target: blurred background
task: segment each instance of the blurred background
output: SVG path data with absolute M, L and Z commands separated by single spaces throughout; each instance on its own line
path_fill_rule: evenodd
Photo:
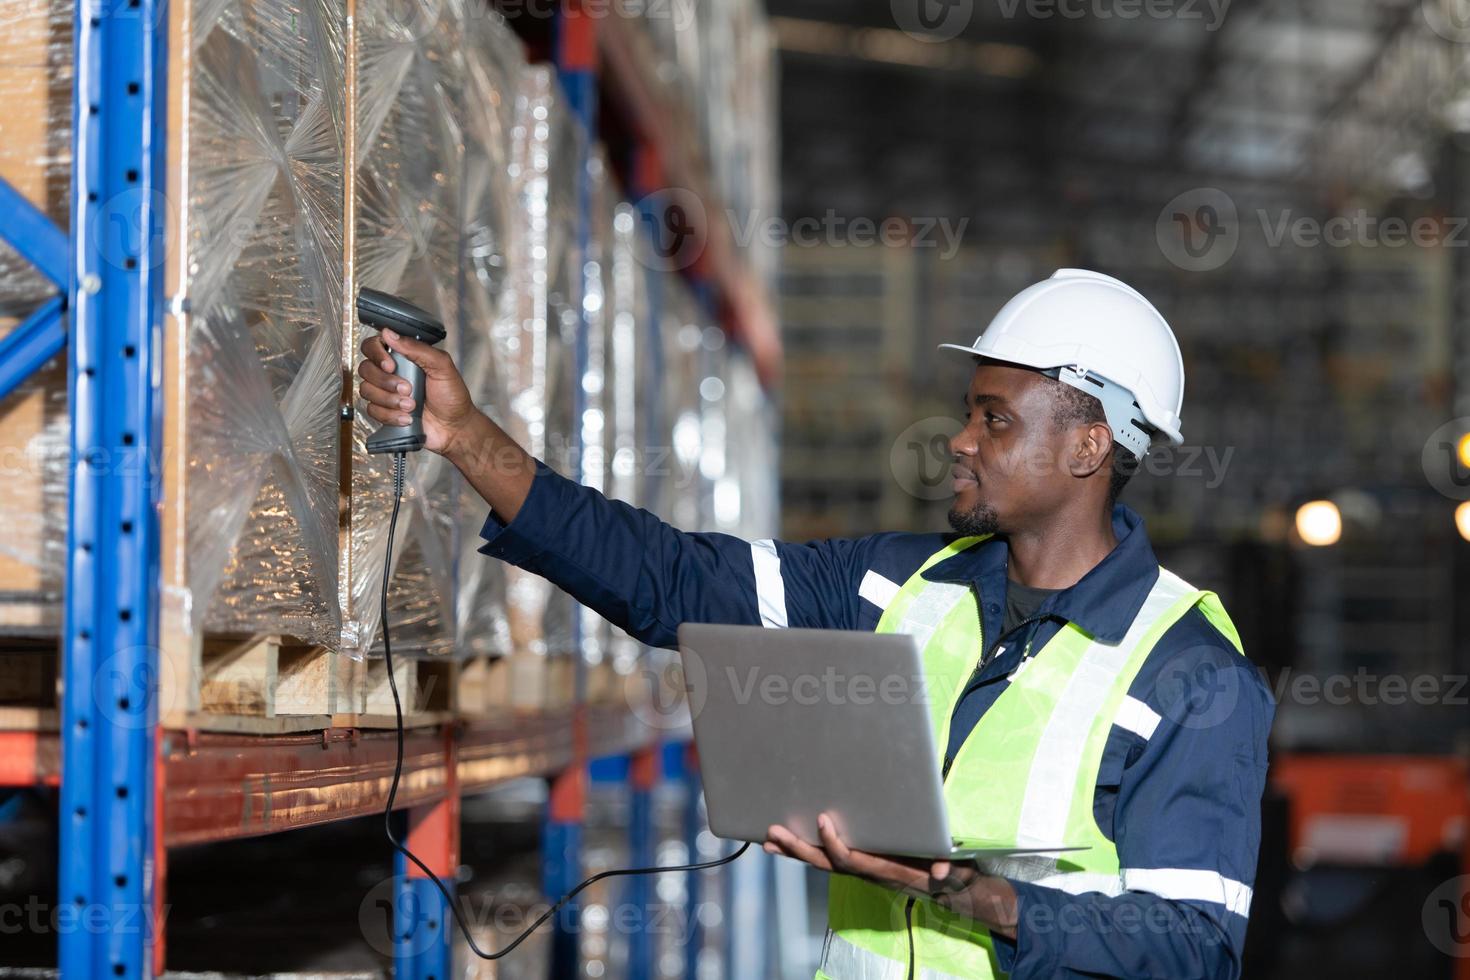
M 395 108 L 365 170 L 358 235 L 419 246 L 358 256 L 363 268 L 394 269 L 403 291 L 453 323 L 481 317 L 515 326 L 487 337 L 495 358 L 534 336 L 563 352 L 559 367 L 485 368 L 483 399 L 556 467 L 687 527 L 798 540 L 946 527 L 948 452 L 971 362 L 935 351 L 936 344 L 972 341 L 1011 295 L 1067 266 L 1103 271 L 1141 290 L 1174 326 L 1187 368 L 1182 448 L 1152 455 L 1121 500 L 1142 514 L 1162 563 L 1220 596 L 1279 702 L 1244 976 L 1470 977 L 1470 354 L 1470 3 L 1454 0 L 677 0 L 606 6 L 584 51 L 561 10 L 542 16 L 527 6 L 461 4 L 369 4 L 387 41 L 361 55 L 399 80 L 503 31 L 518 73 L 555 66 L 532 84 L 508 80 L 505 146 L 487 186 L 507 185 L 506 214 L 552 216 L 549 240 L 501 245 L 499 217 L 452 225 L 441 255 L 427 202 L 441 172 L 417 147 L 475 146 L 475 123 L 415 130 L 414 115 L 474 105 L 501 82 Z M 282 834 L 202 833 L 168 851 L 170 970 L 384 976 L 395 952 L 373 891 L 394 872 L 372 816 Z M 463 977 L 809 977 L 821 948 L 824 876 L 756 855 L 720 871 L 599 885 L 584 904 L 571 957 L 545 932 L 496 970 L 457 952 Z M 523 671 L 514 585 L 444 559 L 446 626 L 423 643 L 457 649 L 480 714 L 557 707 L 555 653 L 567 649 L 568 702 L 619 694 L 668 663 L 543 595 L 534 615 L 546 676 Z M 648 776 L 649 753 L 612 752 L 592 763 L 580 852 L 586 870 L 715 857 L 726 847 L 703 829 L 696 768 L 675 728 L 632 709 L 660 733 L 658 778 Z M 559 783 L 528 764 L 465 798 L 457 879 L 486 942 L 504 942 L 555 888 L 545 863 Z M 30 787 L 0 797 L 0 974 L 50 975 L 58 936 L 45 922 L 58 888 L 55 794 Z M 36 56 L 13 55 L 0 78 L 54 97 L 38 124 L 0 122 L 10 158 L 41 168 L 33 203 L 64 223 L 70 166 L 68 124 L 71 5 L 38 2 L 6 6 L 15 39 L 41 37 Z M 58 610 L 66 525 L 24 521 L 9 575 Z M 456 494 L 428 470 L 415 477 L 430 527 L 473 537 L 483 513 L 453 518 Z M 64 373 L 31 391 L 35 439 L 65 440 Z M 219 28 L 246 49 L 280 43 L 280 11 Z M 56 674 L 30 660 L 11 706 L 44 688 L 54 735 Z M 695 478 L 694 490 L 634 463 L 660 444 Z M 600 196 L 590 237 L 557 222 L 579 192 Z M 251 609 L 260 575 L 217 585 L 223 609 Z M 258 104 L 284 111 L 271 89 L 327 89 L 280 70 Z M 17 316 L 42 294 L 12 278 L 3 298 Z M 561 118 L 578 118 L 596 138 L 574 153 Z M 45 508 L 60 470 L 12 508 Z M 408 574 L 435 581 L 436 550 L 425 548 Z M 618 340 L 623 322 L 650 329 L 651 343 Z M 486 306 L 446 281 L 484 285 Z M 498 638 L 488 647 L 454 646 L 470 634 Z M 434 611 L 415 610 L 413 622 L 432 634 Z M 342 188 L 342 154 L 322 170 Z
M 1342 976 L 1451 975 L 1452 961 L 1426 934 L 1425 897 L 1461 871 L 1465 832 L 1467 554 L 1470 535 L 1466 302 L 1470 173 L 1465 4 L 1412 0 L 1126 4 L 1121 2 L 848 4 L 778 0 L 770 4 L 780 70 L 783 217 L 901 219 L 914 233 L 907 247 L 854 247 L 850 237 L 782 249 L 780 288 L 786 372 L 781 446 L 783 531 L 788 538 L 858 534 L 869 528 L 942 528 L 944 466 L 931 441 L 949 419 L 970 367 L 933 350 L 939 341 L 969 341 L 1012 294 L 1063 266 L 1095 269 L 1121 278 L 1151 298 L 1174 328 L 1186 359 L 1185 446 L 1131 481 L 1122 500 L 1143 514 L 1163 564 L 1221 594 L 1254 661 L 1269 674 L 1279 704 L 1272 739 L 1273 777 L 1245 976 L 1288 976 L 1316 966 Z M 900 460 L 927 462 L 936 494 L 924 494 L 923 466 L 894 473 Z

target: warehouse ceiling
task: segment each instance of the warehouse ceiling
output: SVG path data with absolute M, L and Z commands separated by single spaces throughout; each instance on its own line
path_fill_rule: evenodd
M 913 13 L 901 1 L 854 4 L 846 0 L 770 0 L 781 58 L 784 203 L 788 214 L 852 213 L 975 214 L 1003 202 L 1042 216 L 1076 198 L 1156 194 L 1161 177 L 1298 187 L 1339 183 L 1421 195 L 1431 189 L 1430 145 L 1454 105 L 1459 79 L 1454 20 L 1438 13 L 1439 0 L 946 0 L 923 0 L 939 30 L 956 36 L 937 43 L 901 29 Z

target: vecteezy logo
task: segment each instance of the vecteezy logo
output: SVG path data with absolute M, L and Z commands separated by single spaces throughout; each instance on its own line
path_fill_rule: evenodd
M 1431 943 L 1445 955 L 1458 958 L 1470 958 L 1470 875 L 1462 875 L 1445 882 L 1430 893 L 1422 908 L 1422 925 Z
M 1224 667 L 1213 660 L 1213 648 L 1192 647 L 1183 651 L 1163 666 L 1156 682 L 1157 699 L 1162 708 L 1161 715 L 1180 727 L 1195 730 L 1207 730 L 1224 722 L 1232 715 L 1238 702 L 1242 680 L 1241 667 Z
M 688 268 L 702 256 L 707 242 L 707 215 L 699 196 L 682 188 L 668 188 L 648 194 L 637 203 L 636 209 L 647 231 L 648 247 L 639 249 L 638 254 L 647 266 L 658 271 L 674 271 Z
M 395 956 L 395 946 L 403 946 L 397 952 L 413 955 L 425 953 L 439 937 L 445 910 L 436 893 L 428 900 L 421 897 L 418 891 L 406 887 L 407 879 L 391 876 L 378 882 L 364 895 L 359 908 L 359 927 L 364 938 L 373 949 L 385 956 Z
M 954 458 L 949 446 L 950 440 L 962 430 L 962 424 L 956 418 L 937 416 L 921 420 L 906 428 L 895 441 L 890 451 L 890 469 L 896 481 L 905 492 L 918 499 L 931 501 L 947 499 L 953 496 L 951 486 Z
M 968 26 L 973 14 L 973 0 L 890 0 L 890 9 L 895 22 L 904 33 L 918 40 L 929 42 L 939 42 L 952 39 L 957 36 Z
M 162 686 L 158 667 L 159 655 L 152 647 L 132 647 L 119 650 L 101 662 L 94 675 L 91 694 L 101 715 L 117 728 L 136 729 L 154 726 L 175 705 L 161 703 L 166 690 L 171 699 L 179 693 Z
M 89 223 L 89 233 L 95 251 L 107 264 L 119 269 L 134 269 L 138 267 L 138 257 L 147 247 L 153 266 L 161 265 L 166 255 L 164 247 L 166 230 L 176 219 L 177 209 L 169 197 L 156 189 L 145 193 L 140 187 L 132 187 L 114 195 L 103 203 L 101 220 Z
M 660 650 L 646 652 L 636 668 L 624 678 L 625 698 L 633 715 L 650 728 L 660 732 L 684 728 L 703 709 L 708 693 L 707 673 L 701 657 L 693 650 L 686 649 L 680 655 Z
M 1470 500 L 1470 441 L 1470 417 L 1460 417 L 1443 424 L 1432 433 L 1424 445 L 1421 456 L 1421 465 L 1427 480 L 1435 490 L 1450 499 L 1460 501 Z
M 1450 41 L 1458 43 L 1470 42 L 1470 0 L 1421 0 L 1421 9 L 1426 22 L 1432 31 Z
M 429 35 L 439 23 L 441 18 L 441 0 L 382 0 L 382 8 L 384 15 L 384 26 L 393 32 L 396 40 L 406 40 L 417 41 Z
M 1240 229 L 1237 209 L 1233 200 L 1222 189 L 1206 187 L 1193 189 L 1175 197 L 1161 210 L 1156 223 L 1156 239 L 1163 255 L 1173 264 L 1187 271 L 1210 271 L 1222 267 L 1233 257 L 1239 242 Z

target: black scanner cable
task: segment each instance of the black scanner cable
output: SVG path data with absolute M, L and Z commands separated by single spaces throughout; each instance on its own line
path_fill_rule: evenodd
M 496 960 L 511 952 L 583 890 L 595 883 L 608 878 L 673 872 L 691 872 L 716 868 L 730 863 L 742 856 L 751 845 L 747 841 L 728 856 L 706 862 L 671 866 L 607 870 L 587 877 L 499 951 L 491 953 L 481 949 L 474 940 L 462 909 L 439 877 L 395 836 L 392 820 L 394 804 L 402 773 L 405 735 L 403 712 L 394 672 L 390 638 L 388 600 L 393 544 L 404 487 L 405 452 L 393 452 L 393 483 L 394 499 L 388 527 L 386 552 L 380 598 L 384 659 L 394 705 L 396 725 L 396 753 L 394 769 L 384 813 L 384 829 L 388 840 L 395 850 L 421 870 L 440 892 L 454 917 L 470 950 L 481 959 Z

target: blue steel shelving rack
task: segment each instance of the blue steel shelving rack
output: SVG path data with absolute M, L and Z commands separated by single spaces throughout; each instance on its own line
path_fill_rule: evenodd
M 165 170 L 166 24 L 163 0 L 130 0 L 126 7 L 92 2 L 77 4 L 74 62 L 72 224 L 64 284 L 71 327 L 68 389 L 72 416 L 68 540 L 63 646 L 62 752 L 68 771 L 61 793 L 59 901 L 118 914 L 155 910 L 154 783 L 156 751 L 157 604 L 158 552 L 156 457 L 163 303 L 163 226 L 157 211 Z M 119 921 L 105 931 L 74 930 L 60 934 L 58 957 L 63 976 L 151 976 L 153 944 L 144 927 L 126 930 Z M 158 922 L 155 916 L 134 914 L 130 922 Z
M 74 27 L 72 227 L 63 230 L 0 179 L 1 236 L 58 289 L 0 342 L 0 398 L 66 348 L 71 418 L 69 521 L 62 654 L 64 689 L 59 736 L 61 760 L 59 902 L 101 911 L 109 928 L 71 930 L 59 938 L 58 960 L 62 977 L 152 977 L 163 968 L 163 936 L 150 930 L 161 919 L 165 833 L 155 822 L 168 811 L 161 774 L 171 737 L 158 729 L 159 446 L 164 292 L 168 0 L 80 0 Z M 681 160 L 639 78 L 622 30 L 606 35 L 576 0 L 568 0 L 555 24 L 553 57 L 574 111 L 591 140 L 596 135 L 600 100 L 633 98 L 632 189 L 641 194 L 692 182 L 691 161 Z M 552 774 L 543 848 L 544 890 L 558 895 L 581 877 L 581 842 L 587 780 L 594 750 L 585 709 L 573 709 L 570 757 Z M 451 887 L 458 856 L 461 753 L 476 734 L 450 726 L 417 738 L 443 738 L 443 791 L 406 807 L 403 819 L 412 846 Z M 426 980 L 450 975 L 452 938 L 441 899 L 431 883 L 399 868 L 398 891 L 403 929 L 396 938 L 395 975 Z M 662 767 L 689 786 L 686 826 L 691 856 L 699 829 L 697 768 L 685 746 L 645 740 L 618 762 L 631 793 L 630 848 L 635 860 L 652 860 L 652 794 Z M 745 336 L 767 381 L 774 377 L 772 319 L 728 257 L 715 257 L 690 273 L 697 295 L 734 336 Z M 381 751 L 327 734 L 323 742 L 366 781 L 382 770 Z M 576 913 L 556 923 L 552 977 L 577 975 Z M 633 942 L 629 967 L 633 978 L 653 976 L 651 943 Z M 590 194 L 583 178 L 578 244 L 585 255 L 592 219 Z M 35 782 L 55 782 L 55 749 L 40 752 L 36 766 Z M 700 941 L 697 925 L 687 944 L 691 977 Z M 689 876 L 689 902 L 697 902 L 697 876 Z M 281 752 L 282 744 L 262 737 L 261 748 Z M 187 839 L 210 839 L 191 823 Z M 606 74 L 622 79 L 609 97 Z M 577 357 L 585 366 L 585 329 Z M 498 733 L 479 733 L 492 745 Z
M 1 180 L 4 238 L 57 288 L 57 295 L 46 301 L 0 343 L 0 396 L 7 394 L 67 346 L 71 416 L 67 558 L 62 645 L 63 697 L 60 740 L 68 775 L 62 782 L 59 815 L 61 841 L 58 902 L 73 909 L 81 922 L 103 922 L 107 927 L 60 930 L 57 961 L 64 976 L 150 976 L 158 896 L 154 821 L 155 807 L 158 547 L 156 457 L 163 301 L 163 229 L 159 207 L 165 164 L 165 3 L 145 0 L 114 4 L 79 2 L 74 23 L 73 167 L 70 229 L 64 231 Z

